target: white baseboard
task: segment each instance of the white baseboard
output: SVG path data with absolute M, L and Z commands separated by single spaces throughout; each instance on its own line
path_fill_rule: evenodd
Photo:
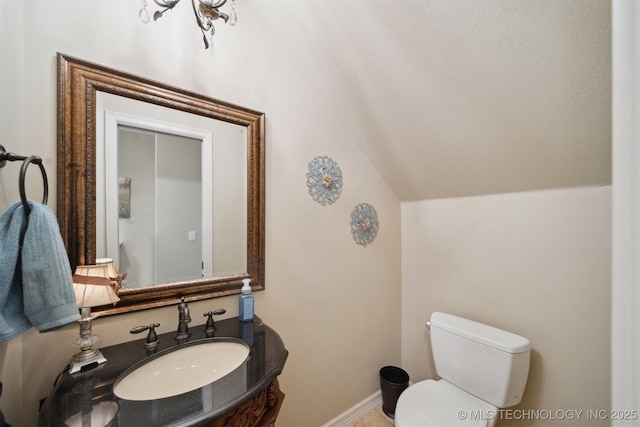
M 324 424 L 322 427 L 347 427 L 353 424 L 358 419 L 378 406 L 382 404 L 382 400 L 381 391 L 378 391 L 363 400 L 336 417 Z

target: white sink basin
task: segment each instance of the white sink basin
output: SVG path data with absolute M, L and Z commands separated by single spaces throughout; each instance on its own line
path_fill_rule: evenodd
M 230 373 L 245 361 L 249 353 L 249 346 L 243 342 L 233 341 L 208 341 L 203 343 L 184 344 L 176 349 L 150 360 L 126 374 L 114 384 L 113 392 L 118 398 L 138 401 L 159 399 L 174 396 L 200 388 L 221 378 Z

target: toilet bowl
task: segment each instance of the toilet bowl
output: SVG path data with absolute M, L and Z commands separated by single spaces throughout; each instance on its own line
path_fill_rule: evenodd
M 396 405 L 395 420 L 396 427 L 430 427 L 471 426 L 494 427 L 500 409 L 516 405 L 521 401 L 528 375 L 531 345 L 528 339 L 506 331 L 463 318 L 439 312 L 433 312 L 429 324 L 434 365 L 441 380 L 425 380 L 408 387 L 400 396 Z
M 396 427 L 439 427 L 458 426 L 491 427 L 495 425 L 495 414 L 497 414 L 497 408 L 459 389 L 443 380 L 426 380 L 417 383 L 405 390 L 400 397 L 396 406 L 395 421 Z

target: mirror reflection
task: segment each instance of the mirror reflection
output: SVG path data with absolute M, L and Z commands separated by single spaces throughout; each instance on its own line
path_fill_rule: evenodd
M 102 231 L 97 234 L 97 257 L 112 258 L 120 273 L 128 273 L 122 287 L 137 287 L 243 273 L 247 271 L 247 214 L 247 158 L 246 131 L 244 127 L 104 93 L 97 93 L 97 124 L 97 145 L 96 162 L 105 173 L 97 181 L 97 228 Z
M 107 238 L 117 244 L 118 250 L 112 253 L 107 252 L 106 257 L 113 258 L 119 272 L 128 274 L 122 283 L 123 287 L 197 279 L 204 276 L 204 269 L 202 233 L 202 210 L 201 195 L 202 191 L 200 141 L 167 134 L 148 132 L 134 128 L 118 127 L 118 164 L 105 167 L 115 167 L 118 176 L 115 182 L 108 182 L 107 187 L 115 188 L 118 193 L 118 206 L 111 206 L 108 215 L 117 216 L 117 232 Z M 181 153 L 178 162 L 171 159 L 172 153 Z

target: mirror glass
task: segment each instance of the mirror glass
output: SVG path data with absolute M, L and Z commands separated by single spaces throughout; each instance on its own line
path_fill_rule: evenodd
M 97 258 L 112 258 L 119 271 L 128 273 L 122 287 L 139 287 L 218 276 L 241 274 L 247 271 L 246 235 L 247 225 L 247 139 L 245 127 L 105 93 L 97 92 L 96 163 Z
M 264 289 L 264 114 L 259 112 L 64 55 L 58 53 L 58 219 L 72 267 L 95 263 L 96 258 L 113 258 L 120 272 L 128 274 L 119 293 L 121 300 L 116 306 L 97 307 L 91 310 L 104 315 L 175 304 L 183 296 L 190 301 L 239 293 L 243 278 L 250 278 L 253 290 Z

